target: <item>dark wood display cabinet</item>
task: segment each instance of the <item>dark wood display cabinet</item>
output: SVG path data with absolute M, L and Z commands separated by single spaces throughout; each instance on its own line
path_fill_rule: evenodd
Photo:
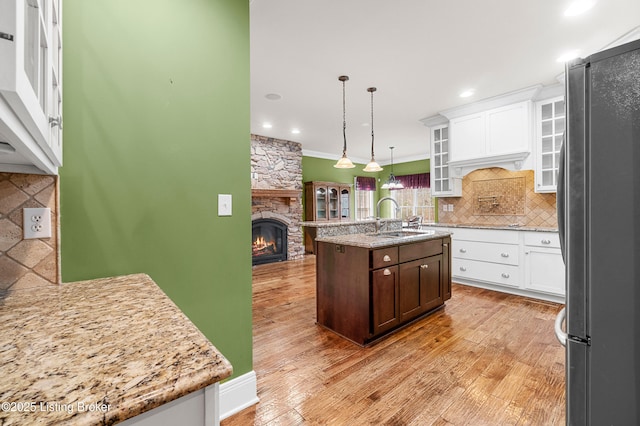
M 360 345 L 367 345 L 418 318 L 425 316 L 444 305 L 445 301 L 451 298 L 450 237 L 446 236 L 417 242 L 395 244 L 379 248 L 369 248 L 318 241 L 317 264 L 317 323 Z
M 305 221 L 328 221 L 347 220 L 351 219 L 350 210 L 350 202 L 351 186 L 347 184 L 341 183 L 314 181 L 305 182 Z

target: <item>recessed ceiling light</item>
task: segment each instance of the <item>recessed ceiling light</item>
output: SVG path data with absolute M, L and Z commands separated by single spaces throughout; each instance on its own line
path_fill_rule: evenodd
M 557 62 L 564 63 L 576 58 L 579 56 L 579 51 L 575 50 L 574 51 L 570 51 L 565 53 L 556 59 Z
M 269 100 L 276 101 L 274 100 L 279 100 L 283 97 L 279 94 L 275 93 L 269 93 L 265 95 L 265 98 Z
M 594 0 L 574 0 L 565 11 L 564 15 L 568 17 L 576 16 L 582 14 L 591 9 L 595 5 L 596 1 Z
M 470 89 L 468 90 L 464 90 L 466 91 L 461 92 L 459 96 L 463 98 L 469 97 L 473 95 L 474 94 L 474 90 Z
M 300 130 L 296 128 L 293 128 L 291 131 L 292 134 L 299 134 L 300 132 Z
M 263 128 L 268 129 L 272 128 L 272 124 L 268 122 L 264 122 L 262 126 Z

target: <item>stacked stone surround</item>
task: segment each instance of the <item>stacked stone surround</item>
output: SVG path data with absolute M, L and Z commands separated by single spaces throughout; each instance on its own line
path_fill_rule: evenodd
M 301 144 L 294 142 L 256 135 L 251 135 L 251 189 L 290 190 L 300 191 L 298 197 L 282 196 L 252 196 L 252 220 L 260 218 L 271 218 L 280 220 L 288 226 L 288 260 L 301 259 L 304 255 L 304 243 L 302 231 L 300 224 L 303 216 L 302 193 L 302 149 Z
M 58 179 L 54 176 L 7 173 L 0 173 L 0 293 L 5 290 L 56 285 L 60 284 L 59 251 Z M 51 208 L 51 220 L 52 234 L 50 238 L 31 239 L 23 240 L 23 209 L 46 207 Z

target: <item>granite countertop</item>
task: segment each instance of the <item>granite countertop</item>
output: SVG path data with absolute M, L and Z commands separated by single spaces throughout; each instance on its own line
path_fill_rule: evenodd
M 383 232 L 379 235 L 369 234 L 350 234 L 333 236 L 317 237 L 316 241 L 321 242 L 325 242 L 372 249 L 417 242 L 443 238 L 452 235 L 448 232 L 444 232 L 432 230 L 412 231 L 403 230 L 402 233 L 407 236 L 392 236 L 398 232 Z
M 376 219 L 367 219 L 363 220 L 345 220 L 323 221 L 304 221 L 300 222 L 300 226 L 315 227 L 332 227 L 354 225 L 367 224 L 371 223 L 372 224 L 376 222 Z M 402 222 L 402 219 L 393 219 L 385 218 L 380 220 L 382 223 L 391 222 Z
M 510 230 L 515 230 L 543 232 L 558 232 L 558 228 L 548 227 L 536 227 L 532 226 L 512 225 L 503 226 L 495 225 L 485 225 L 463 224 L 435 223 L 424 224 L 423 222 L 422 227 L 435 227 L 458 228 L 485 229 Z
M 17 290 L 0 297 L 0 425 L 50 424 L 81 425 L 112 424 L 137 415 L 229 377 L 233 371 L 231 365 L 197 328 L 146 274 L 125 276 L 77 282 L 44 288 Z

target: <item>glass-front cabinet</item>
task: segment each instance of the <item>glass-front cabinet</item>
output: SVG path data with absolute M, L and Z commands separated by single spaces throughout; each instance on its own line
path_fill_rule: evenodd
M 0 5 L 0 103 L 0 120 L 5 131 L 11 135 L 8 142 L 20 151 L 32 153 L 39 149 L 38 155 L 45 155 L 49 165 L 43 167 L 56 170 L 62 161 L 62 40 L 61 17 L 62 0 L 1 0 Z M 21 132 L 16 123 L 22 125 L 26 132 Z
M 460 179 L 453 179 L 450 174 L 449 157 L 450 152 L 449 133 L 449 128 L 447 124 L 431 128 L 431 175 L 430 173 L 432 196 L 461 196 L 461 184 Z
M 311 181 L 305 183 L 305 221 L 323 221 L 327 220 L 332 221 L 351 219 L 350 214 L 350 199 L 351 189 L 350 185 L 330 182 Z
M 560 155 L 560 151 L 563 141 L 563 136 L 565 129 L 565 106 L 564 97 L 558 97 L 542 101 L 536 103 L 536 155 L 535 188 L 535 192 L 556 192 Z

